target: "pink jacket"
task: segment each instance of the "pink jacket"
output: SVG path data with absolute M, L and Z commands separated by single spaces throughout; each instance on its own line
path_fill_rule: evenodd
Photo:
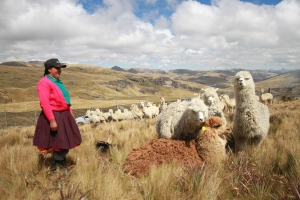
M 57 85 L 50 80 L 45 76 L 38 82 L 37 89 L 38 94 L 40 101 L 40 106 L 42 109 L 45 115 L 49 121 L 53 119 L 54 119 L 54 115 L 52 111 L 60 111 L 69 110 L 72 114 L 72 110 L 65 100 L 63 94 Z

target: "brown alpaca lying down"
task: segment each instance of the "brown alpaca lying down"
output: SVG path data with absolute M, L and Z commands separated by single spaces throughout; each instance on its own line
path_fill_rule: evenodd
M 191 168 L 200 168 L 204 162 L 210 164 L 218 163 L 219 162 L 226 158 L 226 152 L 225 148 L 226 142 L 226 136 L 229 132 L 222 119 L 218 117 L 210 117 L 205 121 L 204 125 L 198 135 L 196 140 L 175 140 L 162 138 L 160 139 L 154 139 L 147 142 L 141 146 L 132 150 L 127 157 L 123 166 L 124 168 L 124 172 L 139 177 L 148 173 L 152 164 L 158 166 L 164 163 L 170 163 L 175 160 L 184 167 Z

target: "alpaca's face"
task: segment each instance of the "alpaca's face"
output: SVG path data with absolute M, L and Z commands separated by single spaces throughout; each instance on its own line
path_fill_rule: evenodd
M 249 72 L 243 71 L 241 72 L 240 72 L 235 75 L 234 84 L 236 87 L 240 88 L 244 88 L 248 87 L 253 84 L 253 80 L 251 74 Z
M 205 113 L 201 111 L 199 112 L 198 113 L 198 118 L 200 122 L 204 122 L 205 118 Z
M 243 87 L 246 86 L 246 78 L 242 77 L 238 77 L 240 78 L 236 81 L 238 81 L 238 85 L 243 86 Z
M 210 95 L 207 99 L 208 104 L 211 105 L 213 104 L 214 100 L 215 99 L 211 96 Z
M 189 103 L 189 104 L 188 108 L 192 110 L 194 111 L 192 112 L 195 112 L 198 117 L 198 118 L 200 122 L 204 122 L 208 116 L 208 108 L 203 101 L 203 100 L 197 98 L 193 98 Z
M 209 106 L 213 105 L 216 100 L 217 97 L 218 99 L 218 96 L 209 94 L 204 94 L 204 98 L 205 104 Z
M 224 121 L 219 117 L 211 117 L 205 121 L 205 125 L 208 127 L 212 128 L 212 129 L 216 130 L 216 132 L 218 135 L 222 140 L 226 140 L 226 136 L 229 134 L 230 130 L 224 123 Z
M 201 95 L 201 99 L 203 99 L 206 105 L 210 106 L 219 101 L 219 97 L 216 91 L 219 89 L 212 88 L 208 88 L 206 89 L 205 89 L 203 94 Z

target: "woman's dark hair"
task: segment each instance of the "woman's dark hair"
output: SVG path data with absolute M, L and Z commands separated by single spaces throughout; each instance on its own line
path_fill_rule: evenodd
M 48 74 L 49 74 L 49 73 L 48 69 L 50 68 L 45 68 L 44 72 L 44 76 Z

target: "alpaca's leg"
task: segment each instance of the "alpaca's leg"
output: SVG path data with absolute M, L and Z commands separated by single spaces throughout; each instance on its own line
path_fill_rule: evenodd
M 235 152 L 237 152 L 245 150 L 247 146 L 247 139 L 243 137 L 234 137 L 235 148 Z

